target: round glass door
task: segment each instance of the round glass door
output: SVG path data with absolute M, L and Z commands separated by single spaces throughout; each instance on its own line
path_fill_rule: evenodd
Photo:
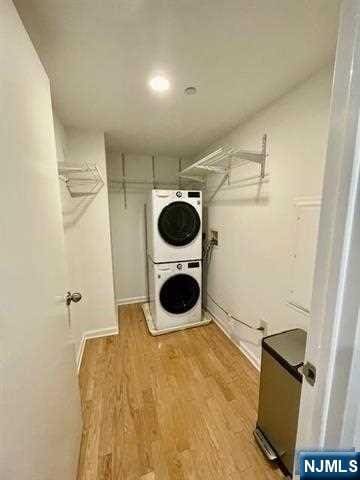
M 200 289 L 197 281 L 192 276 L 185 274 L 178 274 L 166 280 L 160 291 L 160 301 L 163 308 L 170 313 L 175 314 L 180 314 L 185 313 L 192 309 L 196 304 L 200 295 Z
M 161 236 L 168 244 L 176 246 L 185 246 L 195 239 L 199 232 L 201 224 L 201 221 L 198 213 L 194 207 L 190 204 L 182 201 L 176 201 L 166 206 L 162 211 L 159 217 L 158 224 L 158 228 Z

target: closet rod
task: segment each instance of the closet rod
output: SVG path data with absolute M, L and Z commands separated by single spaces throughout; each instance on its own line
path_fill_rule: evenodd
M 137 184 L 152 185 L 153 187 L 153 181 L 140 179 L 124 177 L 123 177 L 119 179 L 111 179 L 110 177 L 110 182 L 116 184 L 124 184 L 122 183 Z M 156 182 L 157 186 L 158 184 L 167 185 L 173 185 L 177 187 L 178 183 L 165 180 L 157 180 Z

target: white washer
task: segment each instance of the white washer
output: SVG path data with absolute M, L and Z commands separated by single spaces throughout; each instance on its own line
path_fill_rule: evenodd
M 149 289 L 150 311 L 152 318 L 152 322 L 157 330 L 165 330 L 197 323 L 202 321 L 201 294 L 201 284 L 202 274 L 201 261 L 195 260 L 183 262 L 156 264 L 148 257 Z
M 202 255 L 202 191 L 168 190 L 152 190 L 147 205 L 147 242 L 148 254 L 152 259 L 154 263 L 189 260 L 194 259 L 201 259 Z

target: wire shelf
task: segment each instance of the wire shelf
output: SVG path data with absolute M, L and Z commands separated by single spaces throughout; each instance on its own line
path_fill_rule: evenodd
M 207 175 L 222 175 L 221 180 L 206 203 L 210 203 L 220 190 L 226 183 L 230 185 L 230 175 L 232 170 L 251 163 L 258 164 L 260 169 L 259 173 L 256 177 L 252 177 L 250 183 L 248 178 L 241 179 L 236 182 L 242 186 L 248 186 L 268 182 L 268 175 L 265 171 L 267 155 L 267 135 L 265 134 L 262 139 L 262 147 L 260 151 L 256 151 L 241 149 L 237 149 L 228 145 L 224 145 L 206 154 L 189 166 L 179 172 L 178 177 L 188 179 L 199 184 L 205 184 Z
M 265 173 L 265 166 L 267 155 L 267 135 L 265 134 L 262 140 L 262 147 L 261 151 L 255 151 L 239 149 L 226 145 L 222 146 L 211 152 L 203 156 L 191 165 L 182 170 L 181 165 L 181 158 L 179 161 L 178 182 L 173 182 L 156 177 L 156 157 L 152 155 L 152 178 L 132 178 L 126 175 L 126 157 L 124 153 L 121 154 L 121 163 L 122 177 L 109 177 L 109 189 L 113 192 L 122 192 L 124 201 L 125 208 L 127 208 L 127 196 L 128 188 L 131 184 L 133 190 L 142 186 L 156 188 L 201 189 L 206 189 L 207 177 L 210 174 L 220 174 L 222 177 L 220 182 L 211 195 L 207 202 L 208 204 L 214 198 L 226 182 L 230 185 L 230 176 L 231 170 L 250 163 L 258 164 L 260 168 L 259 175 L 255 177 L 240 179 L 237 183 L 244 187 L 250 186 L 255 184 L 268 182 L 268 174 Z
M 86 163 L 82 166 L 71 166 L 64 163 L 58 165 L 58 171 L 60 180 L 64 182 L 71 197 L 73 198 L 95 196 L 100 191 L 104 184 L 103 178 L 99 169 L 96 165 L 91 166 Z
M 156 156 L 152 156 L 152 177 L 148 176 L 143 178 L 133 178 L 126 175 L 126 156 L 122 152 L 121 157 L 121 166 L 122 176 L 114 177 L 110 174 L 108 179 L 109 187 L 109 191 L 115 193 L 122 193 L 125 209 L 127 208 L 128 200 L 127 196 L 128 192 L 136 192 L 137 190 L 154 189 L 174 189 L 181 190 L 186 189 L 190 190 L 192 189 L 197 190 L 201 189 L 198 182 L 190 177 L 186 178 L 177 177 L 175 176 L 175 180 L 163 178 L 159 178 L 156 174 Z M 179 167 L 178 172 L 181 173 L 182 160 L 179 158 Z
M 267 137 L 265 133 L 262 140 L 262 147 L 261 151 L 254 151 L 235 148 L 227 145 L 221 146 L 215 150 L 203 156 L 191 165 L 184 169 L 179 174 L 180 177 L 193 179 L 195 181 L 202 183 L 207 175 L 212 174 L 227 174 L 232 169 L 251 163 L 257 163 L 260 167 L 260 177 L 265 177 L 265 166 L 267 155 Z

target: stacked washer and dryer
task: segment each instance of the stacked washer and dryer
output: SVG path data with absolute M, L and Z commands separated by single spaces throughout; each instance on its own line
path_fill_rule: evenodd
M 166 190 L 152 190 L 147 203 L 147 250 L 148 274 L 149 304 L 144 306 L 144 312 L 151 334 L 158 334 L 208 323 L 208 321 L 202 321 L 202 296 L 201 292 L 202 274 L 202 191 Z

